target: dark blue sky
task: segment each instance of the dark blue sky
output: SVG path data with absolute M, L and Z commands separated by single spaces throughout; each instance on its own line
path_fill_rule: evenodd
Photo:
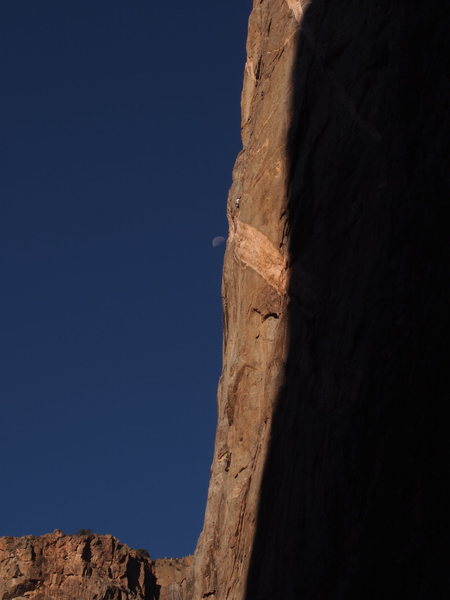
M 42 534 L 58 527 L 69 533 L 84 527 L 115 535 L 132 546 L 147 548 L 154 557 L 191 553 L 202 525 L 216 419 L 216 390 L 221 358 L 221 311 L 220 284 L 224 245 L 212 249 L 212 237 L 226 234 L 225 201 L 234 159 L 240 148 L 239 107 L 245 52 L 246 25 L 252 1 L 215 2 L 86 0 L 18 0 L 0 3 L 1 134 L 0 189 L 0 385 L 2 480 L 0 495 L 0 535 Z

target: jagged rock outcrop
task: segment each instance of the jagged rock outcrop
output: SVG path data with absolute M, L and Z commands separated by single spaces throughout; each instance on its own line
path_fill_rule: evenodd
M 33 600 L 188 600 L 190 596 L 189 583 L 193 557 L 159 559 L 153 561 L 145 550 L 134 550 L 110 535 L 85 534 L 67 535 L 56 529 L 52 534 L 40 536 L 0 537 L 0 600 L 28 599 Z
M 6 537 L 0 538 L 0 600 L 22 599 L 39 600 L 158 600 L 158 588 L 153 569 L 154 563 L 145 552 L 133 550 L 110 535 L 65 535 L 57 529 L 54 533 L 37 537 L 29 536 L 18 538 Z

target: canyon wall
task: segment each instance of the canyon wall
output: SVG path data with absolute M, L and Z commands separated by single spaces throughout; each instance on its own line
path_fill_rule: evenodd
M 359 2 L 257 0 L 250 18 L 242 106 L 242 151 L 237 160 L 228 202 L 229 233 L 223 275 L 224 340 L 223 369 L 219 387 L 217 436 L 205 521 L 194 561 L 194 599 L 239 600 L 356 600 L 450 598 L 448 559 L 450 546 L 448 510 L 449 446 L 443 416 L 449 396 L 448 238 L 445 210 L 450 195 L 447 174 L 448 126 L 446 73 L 448 6 L 432 4 L 364 0 Z
M 218 395 L 218 423 L 205 520 L 194 558 L 156 560 L 123 546 L 110 536 L 65 536 L 59 532 L 42 538 L 0 539 L 0 599 L 195 600 L 437 600 L 450 598 L 449 538 L 449 438 L 444 413 L 450 397 L 448 239 L 445 211 L 449 195 L 446 157 L 448 134 L 446 61 L 448 12 L 446 5 L 375 0 L 345 1 L 255 0 L 250 18 L 242 102 L 242 151 L 237 159 L 227 205 L 229 232 L 223 272 L 223 366 Z
M 162 586 L 160 598 L 210 598 L 242 597 L 253 537 L 262 469 L 267 448 L 272 409 L 278 392 L 283 368 L 286 328 L 286 245 L 285 241 L 286 207 L 285 181 L 287 176 L 286 137 L 289 125 L 290 82 L 301 3 L 274 0 L 256 3 L 249 22 L 248 51 L 242 100 L 242 124 L 243 150 L 237 160 L 227 207 L 229 231 L 223 278 L 224 328 L 224 365 L 219 392 L 219 418 L 205 526 L 198 544 L 195 566 L 189 585 L 171 566 L 158 561 L 151 570 Z M 98 581 L 99 588 L 107 583 Z M 122 589 L 123 598 L 129 598 Z
M 287 221 L 287 196 L 286 187 L 288 175 L 287 138 L 291 109 L 292 73 L 301 3 L 282 0 L 256 1 L 250 17 L 242 102 L 242 150 L 235 164 L 227 205 L 229 228 L 222 283 L 224 343 L 223 368 L 218 390 L 218 423 L 204 527 L 197 546 L 194 565 L 194 598 L 243 598 L 255 529 L 262 471 L 267 453 L 273 409 L 283 378 L 286 345 L 287 257 L 286 229 Z

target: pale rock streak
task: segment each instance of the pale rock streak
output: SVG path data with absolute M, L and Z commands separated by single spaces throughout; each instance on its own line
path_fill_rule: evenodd
M 300 21 L 303 11 L 302 5 L 302 1 L 300 0 L 286 0 L 287 3 L 294 16 L 297 21 Z
M 287 266 L 285 258 L 281 253 L 264 234 L 255 228 L 238 220 L 234 234 L 234 253 L 237 259 L 247 266 L 251 268 L 264 278 L 267 283 L 281 295 L 286 294 L 287 280 Z

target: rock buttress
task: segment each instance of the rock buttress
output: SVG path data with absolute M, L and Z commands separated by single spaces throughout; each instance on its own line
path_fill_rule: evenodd
M 267 451 L 273 408 L 282 380 L 284 369 L 286 338 L 287 247 L 285 235 L 286 219 L 287 141 L 291 96 L 291 76 L 298 23 L 302 9 L 300 2 L 280 0 L 256 2 L 250 17 L 243 91 L 241 104 L 243 149 L 237 159 L 227 205 L 229 232 L 224 264 L 222 289 L 224 334 L 223 367 L 218 394 L 218 423 L 204 527 L 195 553 L 193 598 L 238 599 L 243 597 L 254 534 L 262 470 Z
M 236 162 L 228 204 L 229 232 L 223 275 L 224 338 L 223 367 L 218 396 L 219 417 L 205 522 L 195 555 L 193 600 L 376 600 L 450 598 L 449 555 L 449 438 L 444 414 L 449 396 L 449 249 L 446 210 L 449 194 L 447 163 L 448 115 L 446 108 L 449 10 L 445 3 L 414 3 L 364 0 L 356 2 L 257 0 L 250 18 L 242 106 L 242 151 Z

